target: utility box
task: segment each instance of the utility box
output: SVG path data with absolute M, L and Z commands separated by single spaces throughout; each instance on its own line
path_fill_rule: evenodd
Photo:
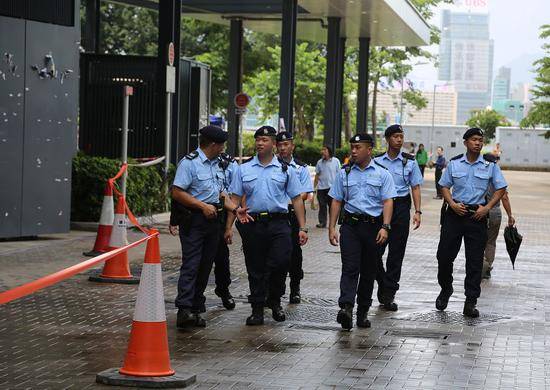
M 128 156 L 134 158 L 156 157 L 164 155 L 165 129 L 159 128 L 160 116 L 165 112 L 159 112 L 158 103 L 166 96 L 158 96 L 158 88 L 156 78 L 157 57 L 81 54 L 81 101 L 79 139 L 79 148 L 89 155 L 119 158 L 121 150 L 122 100 L 124 84 L 134 87 L 134 95 L 130 98 L 129 113 L 129 129 Z M 172 126 L 170 162 L 175 163 L 197 145 L 197 133 L 199 128 L 208 124 L 210 105 L 210 69 L 206 65 L 184 58 L 180 62 L 179 94 L 173 96 L 177 109 L 171 114 L 178 119 L 178 126 Z
M 0 238 L 22 237 L 65 232 L 69 231 L 70 225 L 71 175 L 72 159 L 76 151 L 79 68 L 78 63 L 80 34 L 79 19 L 79 2 L 72 0 L 44 0 L 39 3 L 19 0 L 0 1 L 0 183 Z

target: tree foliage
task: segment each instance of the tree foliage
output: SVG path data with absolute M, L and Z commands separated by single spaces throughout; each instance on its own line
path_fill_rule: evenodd
M 508 119 L 496 111 L 492 109 L 484 109 L 480 110 L 473 110 L 471 113 L 471 117 L 467 120 L 465 124 L 470 127 L 476 127 L 481 129 L 484 131 L 486 140 L 493 139 L 495 135 L 496 128 L 500 126 L 510 126 L 511 124 Z
M 542 58 L 534 62 L 534 64 L 537 74 L 535 79 L 536 83 L 534 87 L 531 91 L 533 95 L 533 106 L 526 117 L 522 120 L 521 125 L 523 127 L 534 127 L 538 125 L 550 126 L 550 43 L 544 43 L 542 46 L 545 52 L 545 56 Z M 540 39 L 546 39 L 550 38 L 550 25 L 549 24 L 541 26 Z M 550 131 L 546 131 L 545 138 L 550 138 Z

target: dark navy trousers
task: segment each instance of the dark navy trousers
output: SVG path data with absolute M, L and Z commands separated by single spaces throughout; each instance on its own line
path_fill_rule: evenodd
M 210 220 L 205 218 L 202 213 L 193 212 L 191 216 L 191 224 L 186 228 L 180 224 L 179 228 L 179 232 L 182 249 L 182 262 L 178 284 L 178 293 L 175 303 L 176 307 L 184 309 L 188 309 L 195 313 L 200 313 L 206 311 L 205 303 L 206 299 L 204 295 L 218 246 L 218 242 L 220 238 L 221 222 L 217 219 Z
M 467 216 L 461 217 L 455 213 L 449 208 L 445 213 L 442 223 L 440 239 L 437 252 L 438 268 L 438 281 L 441 288 L 446 291 L 451 291 L 453 280 L 453 264 L 460 250 L 463 238 L 465 243 L 466 273 L 464 284 L 466 300 L 476 303 L 481 291 L 480 287 L 482 275 L 484 252 L 488 235 L 487 218 L 477 221 Z
M 291 230 L 291 235 L 292 249 L 289 270 L 290 284 L 291 288 L 295 287 L 299 287 L 300 283 L 304 276 L 303 267 L 303 259 L 302 248 L 299 241 L 299 224 L 295 215 L 293 213 L 290 218 Z
M 345 222 L 340 226 L 340 241 L 342 265 L 342 271 L 340 283 L 340 291 L 339 306 L 342 307 L 346 304 L 354 305 L 356 296 L 357 296 L 357 305 L 370 307 L 372 302 L 373 285 L 377 272 L 377 267 L 380 256 L 381 247 L 376 242 L 376 238 L 382 224 L 381 221 L 376 223 L 368 222 L 359 222 L 353 226 Z
M 411 202 L 409 197 L 408 201 L 402 201 L 394 202 L 394 206 L 391 224 L 391 230 L 386 244 L 382 249 L 380 258 L 378 264 L 377 280 L 379 287 L 383 290 L 385 295 L 394 296 L 399 289 L 399 284 L 403 261 L 405 254 L 410 228 L 410 214 Z M 383 256 L 387 246 L 388 252 L 385 269 L 384 270 Z
M 228 246 L 223 237 L 223 229 L 221 229 L 220 234 L 219 242 L 214 261 L 214 270 L 216 289 L 216 294 L 220 296 L 229 295 L 229 285 L 231 284 L 230 265 L 229 254 L 229 250 Z
M 260 222 L 254 222 L 243 224 L 237 222 L 236 226 L 242 239 L 243 249 L 248 276 L 250 291 L 248 299 L 252 306 L 264 306 L 267 297 L 267 306 L 279 304 L 285 292 L 286 275 L 288 271 L 292 247 L 290 222 L 286 218 Z

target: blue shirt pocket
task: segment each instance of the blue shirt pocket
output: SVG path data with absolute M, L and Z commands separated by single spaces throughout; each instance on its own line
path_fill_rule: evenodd
M 252 193 L 254 188 L 257 186 L 258 182 L 258 176 L 253 174 L 247 174 L 242 177 L 243 187 L 244 193 L 248 194 Z
M 365 181 L 365 191 L 366 195 L 370 197 L 374 197 L 378 199 L 381 199 L 381 195 L 382 181 L 380 177 L 368 177 Z
M 488 188 L 489 181 L 490 177 L 489 172 L 481 171 L 476 171 L 475 170 L 474 175 L 473 183 L 476 188 L 479 188 L 485 190 Z
M 344 193 L 343 192 L 344 199 L 350 200 L 356 198 L 359 194 L 359 182 L 355 179 L 344 179 L 343 185 Z
M 280 195 L 284 194 L 285 190 L 285 185 L 287 181 L 287 173 L 277 172 L 271 175 L 270 191 L 271 190 L 273 195 Z
M 197 190 L 200 191 L 205 191 L 209 189 L 211 187 L 212 183 L 212 176 L 206 173 L 200 173 L 198 174 L 197 175 Z
M 454 186 L 462 187 L 463 189 L 466 185 L 467 179 L 467 172 L 463 172 L 459 171 L 458 172 L 454 171 L 452 173 L 453 182 Z

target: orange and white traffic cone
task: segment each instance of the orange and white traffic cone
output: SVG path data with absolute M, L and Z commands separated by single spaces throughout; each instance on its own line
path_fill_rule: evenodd
M 105 263 L 102 271 L 99 276 L 91 276 L 88 280 L 98 282 L 116 283 L 127 284 L 135 284 L 139 283 L 139 279 L 133 277 L 130 272 L 127 250 L 104 262 Z M 128 245 L 127 234 L 127 226 L 125 206 L 125 200 L 123 196 L 119 196 L 116 207 L 112 230 L 109 245 L 109 250 L 116 249 Z
M 159 245 L 158 232 L 154 230 L 150 234 L 157 234 L 148 241 L 142 270 L 128 347 L 122 369 L 110 369 L 97 374 L 96 381 L 103 384 L 145 387 L 186 387 L 196 381 L 196 376 L 176 374 L 170 365 L 165 308 Z
M 105 187 L 100 219 L 95 242 L 93 249 L 91 251 L 82 253 L 86 256 L 97 256 L 110 250 L 109 248 L 109 244 L 114 218 L 114 207 L 112 183 L 108 181 Z

